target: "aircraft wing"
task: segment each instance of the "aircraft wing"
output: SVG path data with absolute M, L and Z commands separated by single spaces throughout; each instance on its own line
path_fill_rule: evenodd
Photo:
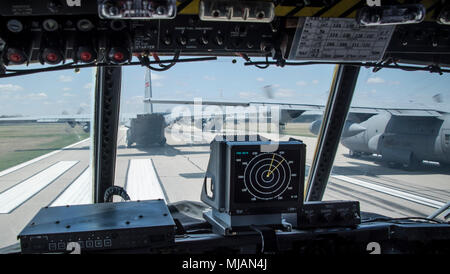
M 197 102 L 198 103 L 200 103 L 200 101 L 190 100 L 186 100 L 166 99 L 145 98 L 144 101 L 149 103 L 156 104 L 182 104 L 193 105 Z M 250 102 L 244 102 L 224 101 L 203 101 L 202 99 L 201 104 L 204 105 L 208 105 L 229 106 L 250 106 Z
M 294 104 L 282 102 L 253 102 L 231 101 L 227 101 L 221 100 L 223 101 L 208 100 L 204 101 L 204 100 L 199 101 L 191 100 L 162 99 L 149 98 L 145 98 L 143 102 L 149 102 L 155 104 L 182 104 L 193 105 L 196 103 L 204 105 L 230 106 L 241 106 L 245 107 L 256 106 L 254 107 L 263 106 L 281 106 L 284 110 L 303 111 L 323 111 L 324 107 L 323 105 L 307 104 L 302 104 L 294 103 Z
M 348 119 L 357 122 L 362 122 L 374 115 L 387 112 L 394 116 L 403 117 L 433 117 L 438 118 L 447 112 L 433 109 L 421 108 L 413 109 L 415 108 L 391 108 L 369 107 L 361 107 L 355 106 L 350 108 Z M 319 113 L 323 113 L 324 105 L 278 102 L 250 102 L 217 100 L 209 100 L 203 101 L 202 99 L 201 104 L 204 105 L 233 106 L 241 106 L 245 107 L 256 106 L 269 106 L 274 105 L 278 106 L 283 110 L 288 112 L 297 113 L 297 116 L 304 112 L 321 114 Z M 188 100 L 159 99 L 151 98 L 145 98 L 143 102 L 150 102 L 156 104 L 185 104 L 192 105 L 196 103 L 200 103 L 200 101 Z

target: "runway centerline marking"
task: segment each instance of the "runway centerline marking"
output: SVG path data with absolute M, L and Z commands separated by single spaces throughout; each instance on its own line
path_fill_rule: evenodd
M 127 176 L 127 181 L 126 190 L 131 200 L 135 201 L 137 200 L 164 199 L 167 204 L 166 199 L 154 167 L 153 163 L 151 159 L 132 159 L 131 158 Z
M 33 159 L 32 159 L 28 161 L 12 167 L 0 172 L 0 177 L 8 174 L 17 170 L 44 159 L 56 154 L 60 152 L 78 145 L 88 140 L 90 138 L 86 138 L 86 139 L 80 141 L 76 143 L 70 145 L 58 150 L 56 150 Z
M 10 188 L 0 193 L 0 213 L 9 213 L 21 205 L 39 192 L 58 178 L 68 170 L 80 161 L 61 161 L 41 171 L 33 176 Z
M 76 205 L 85 204 L 89 204 L 93 203 L 93 197 L 92 192 L 93 188 L 91 172 L 91 168 L 89 167 L 82 172 L 80 176 L 67 187 L 50 205 L 51 207 L 56 206 Z
M 438 209 L 445 205 L 445 203 L 427 198 L 423 197 L 413 194 L 386 187 L 382 186 L 372 183 L 370 183 L 357 179 L 341 175 L 331 175 L 331 177 L 341 180 L 345 182 L 349 183 L 373 190 L 410 201 Z

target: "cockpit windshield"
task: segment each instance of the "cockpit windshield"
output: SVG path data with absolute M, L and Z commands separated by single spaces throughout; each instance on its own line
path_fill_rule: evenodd
M 295 138 L 306 143 L 306 171 L 310 167 L 315 156 L 317 137 L 321 130 L 324 111 L 333 79 L 334 65 L 314 65 L 302 67 L 271 67 L 264 69 L 243 66 L 241 59 L 220 58 L 215 61 L 187 64 L 178 64 L 168 71 L 157 72 L 141 67 L 123 67 L 115 178 L 115 185 L 125 188 L 131 200 L 164 199 L 168 204 L 186 201 L 201 202 L 200 195 L 210 155 L 210 142 L 218 135 L 258 134 L 275 141 Z M 374 73 L 371 69 L 361 67 L 351 107 L 348 114 L 323 200 L 358 200 L 362 210 L 390 217 L 426 217 L 450 201 L 450 79 L 446 75 L 386 69 Z M 42 207 L 93 203 L 93 185 L 91 165 L 92 149 L 92 105 L 95 69 L 82 69 L 78 74 L 71 71 L 49 72 L 0 80 L 0 219 L 0 248 L 16 243 L 18 233 Z

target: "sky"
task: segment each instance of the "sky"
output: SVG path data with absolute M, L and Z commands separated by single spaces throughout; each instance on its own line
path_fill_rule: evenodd
M 216 61 L 177 64 L 166 72 L 152 72 L 152 83 L 153 97 L 191 100 L 195 98 L 210 99 L 220 99 L 238 101 L 264 101 L 296 103 L 325 104 L 330 86 L 334 69 L 334 65 L 319 65 L 300 67 L 270 67 L 264 70 L 254 67 L 243 66 L 243 60 L 237 59 L 235 65 L 231 62 L 233 58 L 220 58 Z M 72 70 L 67 70 L 0 79 L 0 115 L 57 115 L 63 113 L 75 114 L 78 112 L 89 113 L 91 108 L 94 70 L 89 68 L 76 73 Z M 385 69 L 373 74 L 370 69 L 361 68 L 352 104 L 356 106 L 375 107 L 425 107 L 450 111 L 450 78 L 448 74 L 441 75 L 427 72 L 408 72 L 399 70 Z M 142 101 L 144 96 L 145 68 L 138 66 L 133 67 L 123 67 L 121 106 L 121 113 L 141 113 L 144 109 Z M 273 99 L 269 99 L 264 89 L 267 84 L 271 86 Z M 156 111 L 166 111 L 174 106 L 166 105 L 157 105 Z M 442 103 L 437 103 L 432 97 L 437 94 L 441 94 Z M 20 70 L 25 67 L 13 67 Z

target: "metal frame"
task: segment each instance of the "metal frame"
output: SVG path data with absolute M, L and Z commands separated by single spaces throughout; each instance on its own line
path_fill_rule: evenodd
M 306 201 L 318 201 L 322 200 L 332 168 L 342 132 L 352 99 L 358 76 L 361 67 L 346 65 L 337 65 L 334 74 L 330 92 L 327 104 L 325 108 L 321 128 L 318 139 L 314 159 L 310 169 L 306 193 Z
M 92 142 L 92 154 L 91 160 L 93 184 L 93 199 L 94 203 L 100 203 L 104 202 L 104 193 L 109 187 L 114 186 L 117 147 L 117 140 L 119 116 L 121 87 L 122 69 L 119 65 L 115 67 L 101 67 L 97 68 L 94 101 L 93 122 L 91 134 Z

